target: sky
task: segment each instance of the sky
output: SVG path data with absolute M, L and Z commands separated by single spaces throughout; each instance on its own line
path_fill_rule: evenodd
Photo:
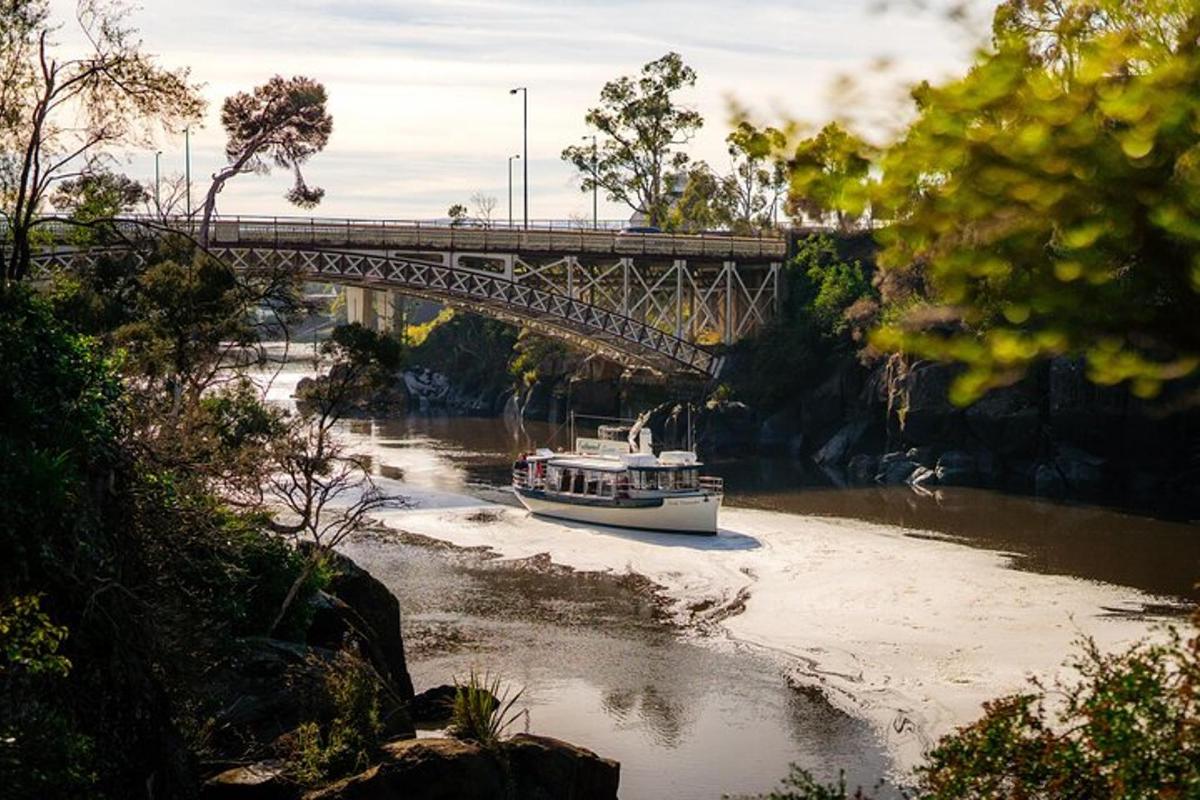
M 513 86 L 528 86 L 530 218 L 557 219 L 591 215 L 591 196 L 580 191 L 576 174 L 558 155 L 588 132 L 583 119 L 604 83 L 674 49 L 698 72 L 697 86 L 680 93 L 680 102 L 701 111 L 707 123 L 687 149 L 720 170 L 729 167 L 724 143 L 734 102 L 748 109 L 759 122 L 778 124 L 789 118 L 816 126 L 836 117 L 850 120 L 871 138 L 883 139 L 905 114 L 903 87 L 921 78 L 942 79 L 962 70 L 985 29 L 987 0 L 976 0 L 981 13 L 965 28 L 903 0 L 884 11 L 874 10 L 879 0 L 700 0 L 656 2 L 625 0 L 146 0 L 131 13 L 146 48 L 168 66 L 189 66 L 210 104 L 205 122 L 192 136 L 192 173 L 199 194 L 223 159 L 219 110 L 223 97 L 255 86 L 275 74 L 308 76 L 326 84 L 335 129 L 326 149 L 304 169 L 310 183 L 326 188 L 325 202 L 314 212 L 296 210 L 283 199 L 290 175 L 240 176 L 229 184 L 218 201 L 219 213 L 422 219 L 444 216 L 448 207 L 480 193 L 497 197 L 496 217 L 508 216 L 508 156 L 522 152 L 522 97 L 508 94 Z M 184 171 L 184 137 L 177 135 L 160 141 L 163 174 Z M 125 154 L 123 170 L 153 182 L 153 150 Z M 601 198 L 600 218 L 627 218 L 631 210 Z M 521 161 L 514 162 L 514 215 L 521 219 Z M 59 17 L 72 18 L 72 0 L 53 0 Z

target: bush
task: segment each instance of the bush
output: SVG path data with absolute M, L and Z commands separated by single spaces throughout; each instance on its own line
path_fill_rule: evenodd
M 477 742 L 487 747 L 495 746 L 521 714 L 512 708 L 522 695 L 524 690 L 519 690 L 510 696 L 499 677 L 493 677 L 486 673 L 481 677 L 472 669 L 465 684 L 456 682 L 456 692 L 453 704 L 450 731 L 456 737 Z
M 383 726 L 380 710 L 380 681 L 370 666 L 351 653 L 343 651 L 331 663 L 312 657 L 307 665 L 325 673 L 322 693 L 315 701 L 312 711 L 317 718 L 301 724 L 290 736 L 284 755 L 291 778 L 304 785 L 313 786 L 359 772 L 367 768 L 378 753 Z
M 46 701 L 62 689 L 62 681 L 70 672 L 71 662 L 58 651 L 68 633 L 65 627 L 54 625 L 41 607 L 41 596 L 27 595 L 0 600 L 0 776 L 4 777 L 6 797 L 71 796 L 84 792 L 93 779 L 92 740 L 72 729 L 71 719 L 54 703 Z
M 1081 653 L 1069 664 L 1081 676 L 1075 683 L 1050 690 L 1035 684 L 1033 691 L 988 703 L 982 719 L 940 740 L 918 773 L 922 796 L 943 800 L 1007 796 L 1093 798 L 1200 797 L 1200 634 L 1187 642 L 1172 628 L 1166 644 L 1144 644 L 1115 655 L 1103 655 L 1090 640 L 1083 642 Z

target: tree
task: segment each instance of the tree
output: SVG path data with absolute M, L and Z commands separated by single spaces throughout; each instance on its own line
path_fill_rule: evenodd
M 689 166 L 683 190 L 677 202 L 671 205 L 663 226 L 668 230 L 695 233 L 729 226 L 733 218 L 733 206 L 730 195 L 728 181 L 716 175 L 706 163 L 698 162 Z
M 458 227 L 462 225 L 466 222 L 469 215 L 469 211 L 465 205 L 460 203 L 455 203 L 448 208 L 447 213 L 452 227 Z
M 584 121 L 602 137 L 594 170 L 591 143 L 568 147 L 562 151 L 562 158 L 576 167 L 582 176 L 581 189 L 586 193 L 599 186 L 611 201 L 625 203 L 636 212 L 646 216 L 648 224 L 660 225 L 665 222 L 669 208 L 666 180 L 670 172 L 684 172 L 689 156 L 675 148 L 688 142 L 704 122 L 699 113 L 679 106 L 673 96 L 682 89 L 695 86 L 696 73 L 684 64 L 679 54 L 672 52 L 643 66 L 638 77 L 626 76 L 606 83 L 600 94 L 600 104 L 588 111 Z
M 477 192 L 471 196 L 471 202 L 475 212 L 475 218 L 479 223 L 488 228 L 492 227 L 493 220 L 492 218 L 498 202 L 496 196 L 486 195 L 481 192 Z
M 104 170 L 85 173 L 74 179 L 63 181 L 51 197 L 50 202 L 58 210 L 67 212 L 75 221 L 90 222 L 112 218 L 131 211 L 152 198 L 146 187 L 125 175 Z
M 787 162 L 787 168 L 790 187 L 787 199 L 787 210 L 790 216 L 797 218 L 806 216 L 820 222 L 832 216 L 840 230 L 850 230 L 864 218 L 868 207 L 868 192 L 870 185 L 871 151 L 865 142 L 832 121 L 817 134 L 797 143 Z
M 1058 355 L 1085 356 L 1092 380 L 1109 386 L 1128 381 L 1137 396 L 1153 396 L 1164 383 L 1196 372 L 1200 360 L 1200 200 L 1200 12 L 1190 5 L 1183 18 L 1176 3 L 1063 2 L 1053 5 L 1069 17 L 1087 12 L 1088 24 L 1060 26 L 1048 34 L 1014 22 L 1013 10 L 1048 9 L 1047 3 L 1006 4 L 997 15 L 997 46 L 980 56 L 966 76 L 941 87 L 922 86 L 916 93 L 920 115 L 881 159 L 881 180 L 872 202 L 892 224 L 880 233 L 880 264 L 890 276 L 916 274 L 927 296 L 912 298 L 873 339 L 878 347 L 967 364 L 952 393 L 956 402 L 970 402 L 991 387 L 1017 381 L 1036 360 Z M 1159 40 L 1137 31 L 1179 31 L 1165 52 Z M 1102 9 L 1101 26 L 1088 8 Z
M 0 212 L 7 226 L 6 281 L 19 280 L 27 274 L 32 253 L 31 237 L 46 197 L 56 183 L 88 173 L 114 146 L 144 144 L 154 126 L 172 127 L 198 117 L 204 105 L 186 70 L 165 70 L 141 50 L 141 43 L 125 21 L 127 12 L 123 7 L 100 0 L 80 0 L 75 14 L 88 49 L 76 56 L 59 56 L 46 0 L 14 0 L 0 8 L 0 155 Z
M 726 138 L 731 162 L 731 172 L 724 180 L 725 193 L 731 202 L 731 219 L 742 232 L 772 224 L 778 200 L 787 186 L 788 177 L 785 163 L 780 155 L 786 145 L 786 135 L 774 127 L 759 128 L 743 119 Z
M 323 85 L 306 77 L 298 76 L 287 79 L 277 75 L 251 92 L 241 92 L 226 99 L 222 108 L 221 120 L 228 137 L 225 149 L 228 165 L 215 173 L 203 205 L 203 215 L 198 237 L 202 245 L 207 245 L 211 220 L 217 197 L 230 179 L 245 173 L 267 174 L 273 166 L 293 170 L 294 184 L 286 195 L 289 202 L 304 208 L 315 207 L 324 196 L 324 190 L 306 183 L 300 168 L 313 156 L 323 150 L 332 131 L 332 119 L 326 110 L 327 96 Z
M 365 389 L 385 384 L 401 366 L 404 356 L 402 345 L 393 337 L 375 332 L 356 323 L 335 328 L 322 350 L 334 360 L 329 373 L 305 392 L 306 417 L 293 427 L 289 437 L 273 449 L 273 470 L 267 481 L 271 496 L 284 512 L 284 521 L 271 524 L 276 531 L 311 544 L 304 566 L 291 585 L 269 631 L 273 632 L 286 617 L 291 606 L 312 573 L 342 541 L 363 527 L 370 513 L 385 507 L 403 505 L 403 499 L 380 491 L 372 479 L 369 457 L 352 453 L 333 433 L 352 399 Z
M 1190 4 L 1185 0 L 1143 0 L 1133 3 L 1122 0 L 1095 0 L 1085 3 L 1072 0 L 1006 0 L 997 8 L 993 21 L 994 43 L 1017 43 L 1042 65 L 1068 79 L 1075 74 L 1089 42 L 1101 36 L 1118 35 L 1138 42 L 1145 48 L 1140 57 L 1152 64 L 1171 54 L 1186 24 Z

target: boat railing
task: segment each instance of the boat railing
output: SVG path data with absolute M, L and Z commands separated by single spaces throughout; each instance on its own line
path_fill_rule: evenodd
M 722 477 L 708 476 L 700 476 L 699 481 L 699 485 L 702 490 L 718 494 L 724 494 L 724 481 Z
M 513 472 L 513 484 L 514 488 L 529 489 L 529 483 L 527 471 L 523 469 L 515 469 Z

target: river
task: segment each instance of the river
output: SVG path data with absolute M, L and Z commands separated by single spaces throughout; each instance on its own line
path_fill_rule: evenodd
M 1020 688 L 1028 675 L 1053 676 L 1079 634 L 1093 635 L 1103 647 L 1121 647 L 1180 614 L 1200 572 L 1200 528 L 965 489 L 921 496 L 907 489 L 831 490 L 790 462 L 747 458 L 713 464 L 729 490 L 720 536 L 709 539 L 592 530 L 529 518 L 503 489 L 514 454 L 563 433 L 538 422 L 517 431 L 500 419 L 412 417 L 348 422 L 343 433 L 358 451 L 370 455 L 381 485 L 410 499 L 410 507 L 380 513 L 390 533 L 359 538 L 344 549 L 394 590 L 401 603 L 413 677 L 419 690 L 477 669 L 494 671 L 523 692 L 517 728 L 564 738 L 622 762 L 622 798 L 700 798 L 770 790 L 795 762 L 830 780 L 843 768 L 851 786 L 901 779 L 934 737 L 977 716 L 983 699 Z M 289 368 L 276 382 L 272 395 L 284 399 L 301 373 Z

